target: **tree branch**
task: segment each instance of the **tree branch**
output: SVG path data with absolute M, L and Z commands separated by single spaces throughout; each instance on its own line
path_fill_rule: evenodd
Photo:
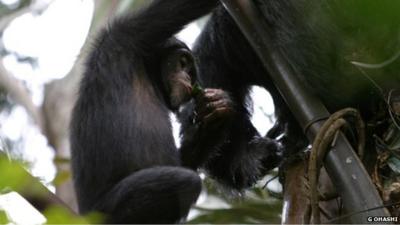
M 19 104 L 25 108 L 29 115 L 33 118 L 34 122 L 38 125 L 41 130 L 43 130 L 43 120 L 41 112 L 39 107 L 35 106 L 33 102 L 29 92 L 19 79 L 17 79 L 7 71 L 2 62 L 0 62 L 0 86 L 5 92 L 9 94 L 12 99 L 18 104 Z

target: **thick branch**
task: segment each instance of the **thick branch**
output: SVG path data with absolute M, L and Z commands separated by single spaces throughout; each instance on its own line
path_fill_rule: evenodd
M 7 171 L 12 171 L 12 173 L 18 175 L 15 179 L 22 181 L 16 185 L 8 187 L 17 192 L 39 211 L 42 212 L 51 206 L 60 206 L 73 214 L 77 215 L 78 214 L 69 207 L 61 200 L 54 194 L 47 189 L 38 179 L 33 176 L 23 168 L 20 164 L 10 161 L 8 161 L 4 154 L 0 151 L 0 166 Z M 10 176 L 6 176 L 6 178 L 10 178 Z M 0 189 L 5 188 L 0 186 Z M 10 181 L 9 183 L 14 183 Z

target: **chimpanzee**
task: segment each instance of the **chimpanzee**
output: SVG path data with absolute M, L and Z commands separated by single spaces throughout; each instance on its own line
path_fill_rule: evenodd
M 201 166 L 216 164 L 211 159 L 219 159 L 219 147 L 231 142 L 237 144 L 236 148 L 246 149 L 236 154 L 226 155 L 226 160 L 231 168 L 220 168 L 234 173 L 221 174 L 226 183 L 238 189 L 251 185 L 268 167 L 262 163 L 269 158 L 275 158 L 278 147 L 277 142 L 259 137 L 249 120 L 242 106 L 236 107 L 230 94 L 220 89 L 207 88 L 191 99 L 192 87 L 196 79 L 196 64 L 190 51 L 184 44 L 172 37 L 178 31 L 186 24 L 212 10 L 217 4 L 216 0 L 156 0 L 142 10 L 117 19 L 100 33 L 87 59 L 77 101 L 73 113 L 71 124 L 71 142 L 73 175 L 80 212 L 84 214 L 93 211 L 105 213 L 108 222 L 117 223 L 176 223 L 186 216 L 190 207 L 196 201 L 201 189 L 201 182 L 195 170 Z M 177 150 L 173 139 L 169 117 L 170 111 L 178 113 L 183 125 L 181 149 Z M 231 129 L 238 129 L 235 136 L 228 136 Z M 236 113 L 241 115 L 238 121 L 234 121 Z M 188 105 L 182 110 L 182 104 Z
M 400 31 L 399 20 L 400 3 L 390 1 L 375 1 L 341 0 L 337 1 L 299 0 L 253 0 L 263 14 L 267 23 L 271 28 L 273 40 L 270 44 L 281 51 L 305 85 L 322 100 L 331 113 L 346 107 L 358 108 L 366 121 L 376 118 L 381 107 L 387 107 L 385 93 L 400 86 L 399 68 L 392 60 L 398 58 L 399 44 L 397 37 Z M 284 159 L 307 146 L 307 140 L 300 127 L 270 79 L 274 75 L 265 70 L 246 39 L 226 10 L 220 5 L 215 10 L 196 43 L 193 52 L 198 61 L 200 83 L 206 87 L 220 88 L 230 92 L 235 104 L 243 106 L 235 121 L 243 121 L 235 123 L 236 129 L 232 129 L 231 136 L 235 137 L 251 126 L 248 120 L 248 113 L 245 106 L 249 85 L 259 85 L 264 87 L 270 92 L 274 102 L 277 120 L 273 128 L 268 132 L 267 137 L 275 139 L 279 137 L 282 144 Z M 229 173 L 234 174 L 244 172 L 236 166 L 247 152 L 239 143 L 247 143 L 239 138 L 232 138 L 230 142 L 221 147 L 220 154 L 206 165 L 211 174 L 228 182 L 237 182 L 237 180 L 226 180 L 233 176 L 224 176 Z M 381 65 L 364 66 L 358 62 L 387 62 Z M 236 160 L 226 160 L 226 157 L 236 157 Z M 232 168 L 227 171 L 221 168 Z

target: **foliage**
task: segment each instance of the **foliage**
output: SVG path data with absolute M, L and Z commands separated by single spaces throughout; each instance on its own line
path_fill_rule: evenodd
M 203 214 L 188 222 L 194 224 L 201 223 L 224 224 L 228 223 L 237 224 L 263 223 L 266 224 L 277 224 L 281 222 L 280 214 L 282 206 L 281 202 L 277 201 L 268 201 L 260 202 L 248 201 L 244 201 L 246 202 L 236 203 L 231 205 L 231 208 L 227 209 L 212 209 L 198 208 Z
M 1 175 L 2 179 L 0 179 L 0 191 L 11 188 L 11 189 L 15 190 L 19 190 L 28 185 L 27 180 L 28 182 L 28 177 L 26 176 L 26 172 L 20 166 L 21 164 L 15 162 L 11 162 L 5 157 L 0 157 L 0 167 Z
M 56 186 L 62 185 L 63 184 L 69 180 L 70 180 L 72 176 L 71 177 L 71 172 L 66 170 L 59 170 L 56 175 L 56 176 L 53 181 L 52 183 Z
M 204 185 L 207 190 L 208 195 L 225 203 L 230 206 L 222 209 L 211 209 L 206 207 L 209 205 L 194 207 L 199 213 L 200 215 L 187 222 L 193 224 L 203 223 L 220 224 L 227 224 L 225 223 L 237 224 L 241 223 L 246 224 L 256 223 L 271 224 L 277 224 L 281 223 L 281 219 L 282 201 L 271 196 L 265 188 L 257 187 L 253 188 L 243 193 L 239 193 L 242 197 L 238 197 L 238 193 L 233 195 L 225 191 L 221 192 L 221 188 L 215 186 L 215 183 L 209 179 L 205 179 Z
M 394 156 L 388 159 L 388 165 L 396 175 L 400 175 L 400 159 Z
M 67 182 L 72 179 L 72 174 L 70 170 L 61 169 L 64 167 L 70 164 L 71 162 L 72 161 L 68 158 L 57 156 L 56 156 L 53 161 L 56 166 L 58 169 L 58 170 L 55 177 L 52 182 L 56 187 L 61 185 Z
M 0 210 L 0 224 L 8 224 L 9 220 L 8 222 L 7 216 L 4 211 Z
M 24 165 L 22 163 L 9 161 L 7 158 L 0 154 L 0 169 L 1 173 L 0 186 L 0 191 L 4 193 L 5 192 L 9 192 L 11 190 L 21 193 L 27 193 L 38 198 L 46 198 L 46 193 L 43 193 L 43 187 L 37 179 L 33 179 L 23 168 Z M 63 207 L 55 205 L 50 205 L 43 213 L 47 220 L 47 224 L 87 224 L 98 223 L 102 221 L 102 216 L 98 214 L 92 214 L 84 217 L 78 216 L 72 213 L 67 209 Z M 5 213 L 0 210 L 0 224 L 4 224 L 8 221 Z
M 99 214 L 91 214 L 85 217 L 76 216 L 64 208 L 62 207 L 57 206 L 53 206 L 48 209 L 45 210 L 43 214 L 47 219 L 47 223 L 45 224 L 94 224 L 101 223 L 103 217 Z

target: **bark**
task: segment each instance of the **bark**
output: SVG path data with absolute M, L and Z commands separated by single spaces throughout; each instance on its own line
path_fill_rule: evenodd
M 306 224 L 313 222 L 311 216 L 311 208 L 309 198 L 310 189 L 309 191 L 307 176 L 307 168 L 308 166 L 306 161 L 299 161 L 287 166 L 285 170 L 284 197 L 283 201 L 282 224 Z M 326 198 L 320 200 L 319 205 L 321 212 L 321 223 L 326 223 L 332 219 L 341 216 L 341 202 L 337 195 L 336 191 L 325 169 L 323 168 L 320 175 L 318 187 L 321 198 Z M 339 220 L 334 223 L 348 223 L 348 221 Z

